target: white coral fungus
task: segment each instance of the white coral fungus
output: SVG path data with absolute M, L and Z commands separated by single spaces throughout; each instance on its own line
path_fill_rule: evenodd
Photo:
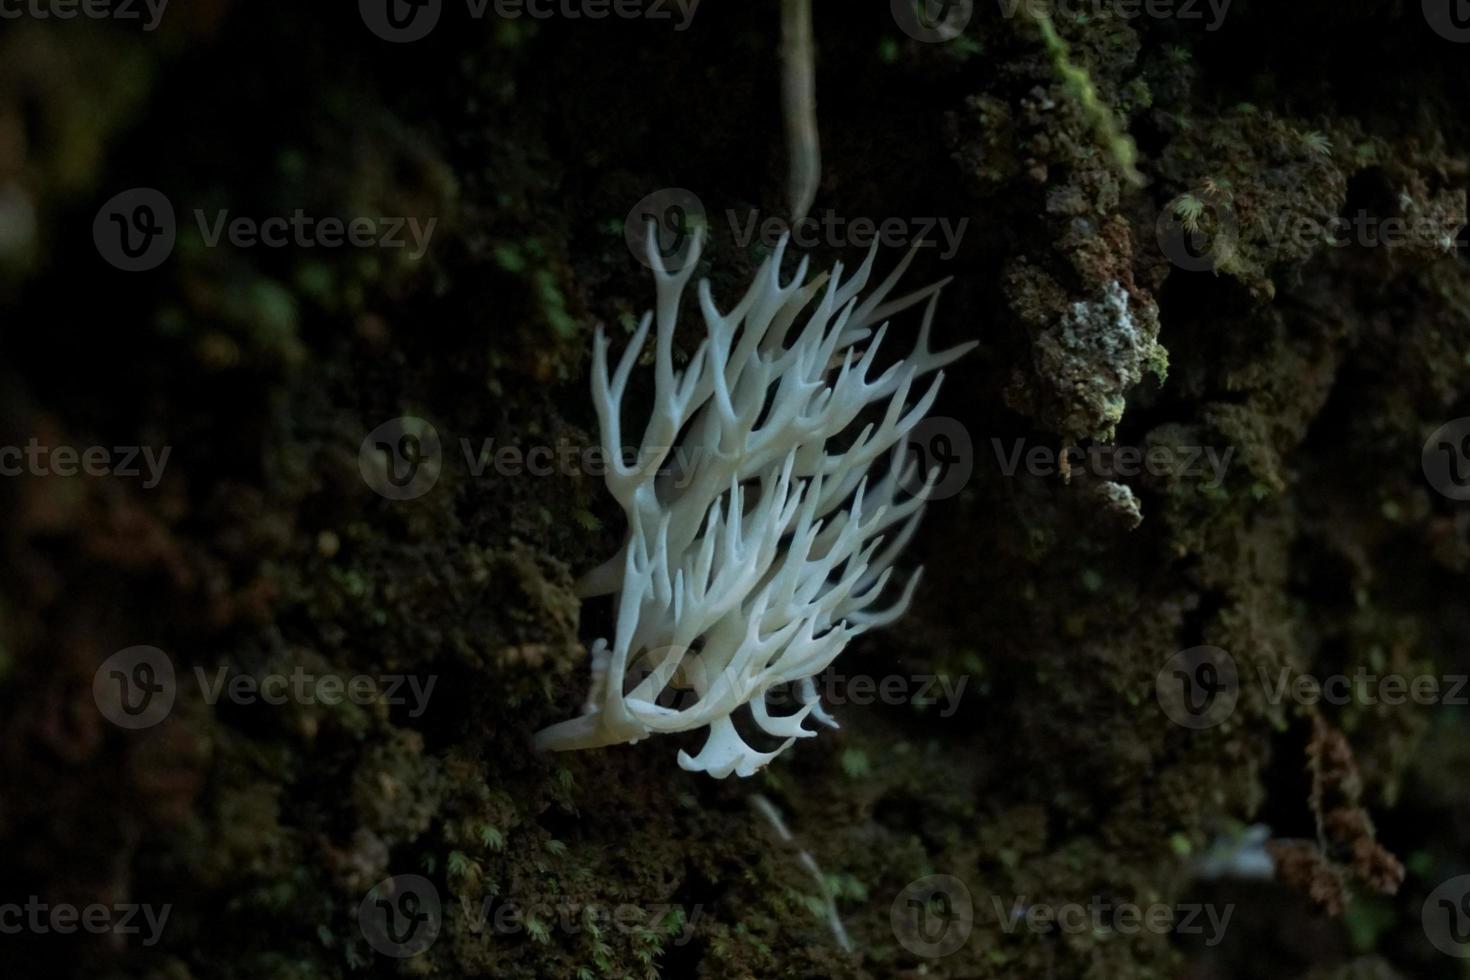
M 877 246 L 851 278 L 842 283 L 842 266 L 807 283 L 805 259 L 789 285 L 779 282 L 784 241 L 763 264 L 741 302 L 727 314 L 718 311 L 707 280 L 698 285 L 698 301 L 708 334 L 683 371 L 675 371 L 673 339 L 683 296 L 701 252 L 699 235 L 679 273 L 666 271 L 651 227 L 647 254 L 657 282 L 657 311 L 646 314 L 614 373 L 608 374 L 608 338 L 597 331 L 592 384 L 610 490 L 624 510 L 631 529 L 622 551 L 579 583 L 583 596 L 617 594 L 614 643 L 598 640 L 592 648 L 592 686 L 581 716 L 546 728 L 535 737 L 538 748 L 560 750 L 590 748 L 709 726 L 709 736 L 697 756 L 679 752 L 680 766 L 719 777 L 752 775 L 808 731 L 802 725 L 808 715 L 836 727 L 819 705 L 814 680 L 856 635 L 899 618 L 910 602 L 919 574 L 911 576 L 896 604 L 873 609 L 889 579 L 893 561 L 912 535 L 938 470 L 911 496 L 916 465 L 905 460 L 908 434 L 932 406 L 944 372 L 939 372 L 916 402 L 908 404 L 914 380 L 961 357 L 974 343 L 935 354 L 927 343 L 942 282 L 885 303 L 915 254 L 911 251 L 888 278 L 863 298 Z M 654 404 L 635 462 L 625 459 L 621 417 L 624 392 L 654 324 Z M 927 299 L 918 340 L 909 356 L 870 378 L 887 325 L 869 327 Z M 746 704 L 758 729 L 783 741 L 773 752 L 757 751 L 738 734 L 731 713 Z M 793 714 L 772 715 L 766 698 L 792 685 L 802 706 Z M 870 486 L 869 467 L 884 455 L 892 461 Z M 860 413 L 879 405 L 855 435 Z M 787 336 L 820 294 L 792 341 Z

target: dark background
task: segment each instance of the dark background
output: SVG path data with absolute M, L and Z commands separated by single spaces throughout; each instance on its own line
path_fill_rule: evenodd
M 778 5 L 704 0 L 691 21 L 470 18 L 453 2 L 427 39 L 396 45 L 375 37 L 351 5 L 174 0 L 153 32 L 125 22 L 20 18 L 0 22 L 0 445 L 172 447 L 163 481 L 29 473 L 0 482 L 0 901 L 170 905 L 163 936 L 0 934 L 14 976 L 317 978 L 346 976 L 1227 978 L 1463 976 L 1425 937 L 1420 906 L 1438 885 L 1470 870 L 1465 706 L 1272 704 L 1257 677 L 1357 671 L 1463 675 L 1470 512 L 1428 484 L 1419 463 L 1426 437 L 1470 408 L 1470 280 L 1458 234 L 1465 224 L 1467 47 L 1434 33 L 1419 3 L 1233 2 L 1219 30 L 1177 18 L 1054 17 L 1068 56 L 1136 140 L 1144 185 L 1130 185 L 1031 18 L 982 1 L 956 41 L 912 41 L 883 2 L 814 4 L 823 181 L 815 207 L 854 217 L 971 219 L 952 262 L 921 254 L 910 281 L 953 275 L 935 329 L 942 342 L 982 342 L 950 375 L 935 414 L 956 418 L 972 439 L 973 474 L 957 496 L 933 504 L 907 559 L 929 569 L 908 617 L 855 643 L 833 668 L 844 675 L 966 678 L 961 708 L 836 704 L 841 729 L 801 743 L 753 780 L 714 781 L 676 767 L 698 734 L 548 758 L 530 752 L 530 734 L 575 712 L 586 691 L 585 647 L 612 628 L 607 605 L 580 606 L 572 582 L 618 548 L 623 518 L 595 474 L 472 475 L 459 444 L 591 445 L 597 426 L 587 390 L 593 325 L 622 338 L 654 293 L 622 237 L 633 204 L 664 187 L 693 189 L 712 218 L 703 270 L 731 302 L 765 254 L 732 238 L 724 214 L 784 209 Z M 1209 446 L 1236 450 L 1223 487 L 1156 473 L 1128 479 L 1141 524 L 1100 476 L 1006 476 L 992 447 L 1031 445 Z M 206 247 L 192 212 L 308 214 L 436 218 L 430 250 Z M 992 902 L 1085 903 L 1229 903 L 1235 913 L 1218 947 L 1187 936 L 1006 932 Z M 208 703 L 193 678 L 231 672 L 434 676 L 430 708 Z M 692 941 L 676 946 L 656 920 L 630 930 L 476 931 L 463 909 L 506 900 L 699 909 Z M 1227 650 L 1246 679 L 1231 718 L 1202 732 L 1172 724 L 1155 697 L 1155 677 L 1175 652 L 1204 644 Z M 178 244 L 155 270 L 124 273 L 99 254 L 92 223 L 107 200 L 135 186 L 159 189 L 178 212 Z M 365 435 L 399 415 L 428 419 L 447 447 L 435 489 L 409 502 L 375 494 L 357 464 Z M 438 940 L 411 961 L 376 953 L 359 925 L 357 908 L 377 881 L 409 873 L 429 879 L 445 907 Z M 175 707 L 159 725 L 128 732 L 100 712 L 92 681 L 107 657 L 138 644 L 162 649 L 179 672 Z M 959 877 L 974 899 L 974 924 L 960 952 L 927 960 L 896 941 L 889 909 L 908 883 L 934 873 Z M 1244 228 L 1228 263 L 1187 273 L 1161 252 L 1154 224 L 1186 192 L 1228 207 Z M 1445 229 L 1385 245 L 1286 241 L 1269 229 L 1361 213 Z M 1275 881 L 1207 880 L 1202 863 L 1256 823 L 1270 827 Z M 1126 289 L 1138 334 L 1132 347 L 1058 328 L 1115 282 Z M 815 858 L 857 951 L 838 949 L 798 847 Z M 749 804 L 755 792 L 777 805 L 797 843 L 786 846 Z M 1155 341 L 1167 352 L 1167 379 L 1137 363 Z M 835 243 L 814 250 L 816 267 L 863 254 Z

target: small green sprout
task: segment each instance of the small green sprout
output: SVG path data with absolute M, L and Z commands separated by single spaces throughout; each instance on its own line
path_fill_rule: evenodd
M 1192 233 L 1199 231 L 1199 220 L 1205 209 L 1205 205 L 1203 201 L 1191 194 L 1185 194 L 1176 201 L 1173 209 L 1175 217 L 1179 220 L 1184 229 Z
M 1312 131 L 1302 135 L 1302 141 L 1310 152 L 1323 156 L 1329 156 L 1333 148 L 1330 139 L 1324 134 L 1318 131 Z

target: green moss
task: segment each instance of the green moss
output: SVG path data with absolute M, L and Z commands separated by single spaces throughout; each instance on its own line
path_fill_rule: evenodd
M 1122 129 L 1113 110 L 1103 102 L 1091 77 L 1085 69 L 1073 63 L 1068 45 L 1058 32 L 1048 13 L 1036 5 L 1024 3 L 1023 8 L 1033 17 L 1052 60 L 1055 71 L 1073 97 L 1077 99 L 1086 117 L 1094 128 L 1100 141 L 1124 177 L 1135 186 L 1143 186 L 1144 178 L 1137 168 L 1138 151 L 1132 138 Z

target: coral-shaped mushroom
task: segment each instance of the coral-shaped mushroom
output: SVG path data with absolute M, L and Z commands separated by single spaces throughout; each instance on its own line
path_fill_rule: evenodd
M 610 375 L 607 336 L 597 331 L 592 384 L 609 487 L 631 525 L 624 548 L 579 583 L 583 596 L 616 594 L 616 635 L 592 647 L 592 688 L 581 716 L 539 731 L 536 746 L 550 751 L 589 748 L 708 726 L 710 735 L 698 755 L 678 754 L 683 769 L 750 776 L 807 731 L 807 715 L 830 725 L 812 682 L 855 636 L 903 614 L 919 579 L 916 571 L 892 606 L 876 609 L 897 556 L 912 535 L 938 470 L 912 495 L 917 464 L 906 461 L 907 435 L 932 407 L 943 373 L 910 405 L 915 380 L 961 357 L 974 343 L 934 354 L 927 343 L 942 282 L 885 303 L 913 257 L 912 251 L 870 295 L 862 298 L 877 248 L 845 283 L 841 265 L 808 283 L 806 260 L 786 286 L 779 281 L 784 241 L 762 265 L 742 301 L 721 314 L 706 280 L 698 284 L 698 301 L 708 335 L 682 371 L 675 371 L 673 341 L 684 293 L 702 250 L 698 234 L 680 272 L 666 271 L 651 227 L 647 255 L 657 283 L 657 301 Z M 634 460 L 625 458 L 621 404 L 651 327 L 655 329 L 653 409 Z M 927 300 L 918 339 L 910 356 L 876 374 L 875 363 L 890 316 Z M 737 731 L 731 715 L 746 704 L 758 729 L 784 741 L 772 752 L 757 751 Z M 767 694 L 792 684 L 803 706 L 791 715 L 772 714 Z M 868 482 L 870 466 L 882 457 L 891 460 L 875 483 Z

